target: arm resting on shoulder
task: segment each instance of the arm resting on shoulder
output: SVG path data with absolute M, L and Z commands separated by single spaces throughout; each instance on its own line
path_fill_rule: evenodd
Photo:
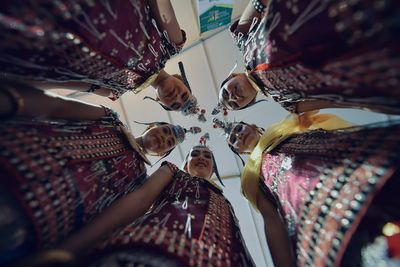
M 91 86 L 91 84 L 82 82 L 49 82 L 33 81 L 29 81 L 29 85 L 39 88 L 43 90 L 65 89 L 84 92 L 88 92 Z M 99 88 L 92 92 L 92 93 L 103 96 L 107 97 L 111 95 L 111 90 L 107 88 Z
M 157 24 L 160 28 L 163 32 L 165 30 L 168 34 L 170 41 L 178 45 L 182 44 L 184 40 L 182 33 L 170 0 L 150 0 L 149 2 L 151 10 L 155 20 L 156 20 Z
M 100 214 L 91 222 L 71 236 L 67 240 L 61 244 L 60 249 L 66 250 L 78 256 L 91 248 L 117 228 L 125 226 L 141 216 L 146 212 L 164 189 L 172 180 L 173 174 L 168 166 L 164 165 L 154 172 L 141 187 L 118 200 L 108 207 L 105 211 Z
M 398 115 L 398 111 L 394 110 L 390 107 L 377 107 L 365 105 L 366 106 L 360 106 L 362 105 L 357 106 L 357 104 L 347 103 L 338 103 L 333 101 L 321 100 L 310 100 L 306 101 L 302 101 L 297 103 L 296 106 L 296 113 L 300 114 L 301 113 L 309 111 L 324 109 L 331 108 L 348 108 L 366 110 L 383 113 Z
M 100 118 L 105 115 L 105 111 L 103 107 L 86 103 L 85 102 L 61 96 L 18 83 L 10 82 L 5 82 L 1 85 L 0 92 L 0 104 L 2 107 L 0 110 L 0 114 L 8 114 L 13 109 L 15 104 L 6 92 L 12 92 L 20 98 L 22 103 L 18 110 L 18 116 L 29 117 L 39 117 L 55 119 L 78 120 L 95 120 Z
M 264 221 L 264 228 L 268 245 L 272 256 L 275 267 L 288 267 L 295 266 L 295 262 L 294 255 L 290 241 L 288 235 L 286 228 L 277 210 L 270 201 L 266 198 L 264 194 L 260 192 L 258 195 L 257 202 L 258 207 L 263 217 Z

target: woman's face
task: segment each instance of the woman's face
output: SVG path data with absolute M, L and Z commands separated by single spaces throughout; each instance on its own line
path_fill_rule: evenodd
M 149 129 L 142 136 L 143 143 L 145 150 L 148 154 L 155 155 L 162 155 L 173 148 L 177 145 L 177 141 L 170 124 L 164 125 L 159 125 Z
M 247 153 L 252 152 L 255 147 L 260 139 L 261 135 L 257 130 L 255 126 L 247 125 L 242 123 L 238 123 L 232 130 L 228 138 L 228 143 L 240 153 Z
M 205 178 L 210 178 L 213 172 L 213 164 L 212 153 L 208 148 L 204 148 L 198 147 L 199 148 L 194 148 L 190 151 L 188 159 L 187 168 L 188 173 L 194 176 Z
M 185 84 L 179 79 L 173 76 L 171 76 L 161 81 L 156 90 L 157 96 L 161 103 L 166 106 L 172 110 L 180 110 L 183 106 L 188 100 L 193 98 L 192 94 Z
M 234 76 L 226 82 L 220 90 L 219 95 L 219 101 L 227 107 L 228 109 L 237 110 L 249 104 L 257 95 L 257 91 L 253 88 L 245 74 L 234 74 Z

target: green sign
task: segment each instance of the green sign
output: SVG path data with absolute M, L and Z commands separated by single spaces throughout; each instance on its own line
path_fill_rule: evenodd
M 229 24 L 231 21 L 232 12 L 233 8 L 233 0 L 199 0 L 199 10 L 200 16 L 199 14 L 200 32 L 202 33 L 219 27 L 225 25 Z

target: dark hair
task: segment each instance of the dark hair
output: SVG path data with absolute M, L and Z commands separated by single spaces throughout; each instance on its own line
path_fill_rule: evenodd
M 230 75 L 221 83 L 220 88 L 222 88 L 228 81 L 234 77 L 232 74 Z

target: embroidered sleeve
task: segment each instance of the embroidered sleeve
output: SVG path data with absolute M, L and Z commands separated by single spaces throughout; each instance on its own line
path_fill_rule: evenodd
M 237 20 L 230 26 L 230 30 L 229 28 L 232 38 L 233 38 L 236 45 L 239 49 L 242 53 L 243 52 L 245 48 L 245 44 L 248 37 L 248 35 L 237 31 L 236 30 L 238 26 L 239 20 Z
M 110 122 L 112 125 L 117 126 L 124 126 L 124 125 L 119 118 L 119 114 L 113 110 L 105 106 L 101 105 L 102 109 L 103 108 L 105 115 L 100 119 L 102 120 Z
M 182 49 L 187 39 L 185 31 L 181 30 L 183 38 L 183 40 L 181 43 L 177 44 L 176 44 L 170 41 L 167 34 L 165 33 L 162 35 L 161 40 L 163 47 L 169 52 L 169 56 L 171 57 L 179 53 Z

